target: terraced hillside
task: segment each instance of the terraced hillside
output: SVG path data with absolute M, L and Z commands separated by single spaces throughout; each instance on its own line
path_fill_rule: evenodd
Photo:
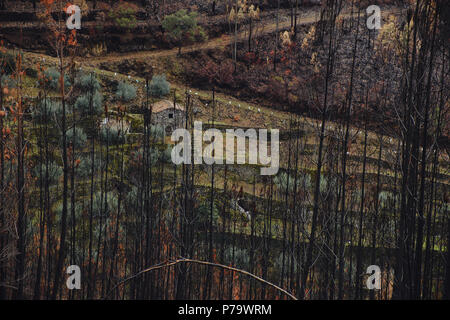
M 66 26 L 64 1 L 0 1 L 0 299 L 381 299 L 441 299 L 450 297 L 449 244 L 450 238 L 448 72 L 448 10 L 442 0 L 418 1 L 407 5 L 396 1 L 372 2 L 381 8 L 381 29 L 368 29 L 367 3 L 351 1 L 222 1 L 73 1 L 82 11 L 82 29 L 70 31 Z M 193 137 L 188 153 L 204 155 L 202 163 L 178 163 L 174 160 L 182 143 L 171 134 L 176 127 L 195 137 L 195 122 L 202 122 L 204 134 L 217 134 L 213 141 L 205 135 L 198 146 Z M 241 163 L 228 163 L 226 132 L 232 130 L 256 137 L 244 139 L 247 152 Z M 84 279 L 79 290 L 67 290 L 65 283 L 67 265 L 79 266 Z M 380 266 L 381 287 L 371 291 L 366 287 L 367 266 Z M 275 153 L 280 157 L 275 175 L 261 175 L 261 169 L 274 164 Z M 261 130 L 268 130 L 268 145 L 261 142 Z M 154 105 L 168 105 L 168 109 L 155 110 Z M 240 143 L 232 139 L 233 150 Z

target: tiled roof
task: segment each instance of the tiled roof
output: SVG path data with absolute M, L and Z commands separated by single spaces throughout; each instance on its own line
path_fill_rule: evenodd
M 174 105 L 172 101 L 166 100 L 162 100 L 158 102 L 154 104 L 153 103 L 152 109 L 153 113 L 158 113 L 163 111 L 167 109 L 174 109 Z M 175 107 L 177 110 L 184 111 L 184 106 L 182 106 L 178 104 L 177 103 Z

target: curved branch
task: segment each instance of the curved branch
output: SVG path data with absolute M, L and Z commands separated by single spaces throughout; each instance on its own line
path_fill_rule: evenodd
M 237 272 L 248 276 L 261 282 L 274 288 L 288 296 L 294 300 L 298 300 L 295 296 L 284 289 L 247 271 L 232 267 L 221 264 L 204 261 L 192 259 L 184 258 L 177 258 L 179 259 L 169 261 L 162 263 L 158 264 L 143 270 L 125 279 L 116 284 L 106 295 L 103 299 L 106 299 L 116 288 L 133 279 L 145 273 L 155 270 L 168 267 L 173 266 L 180 263 L 193 263 L 215 267 L 217 267 Z

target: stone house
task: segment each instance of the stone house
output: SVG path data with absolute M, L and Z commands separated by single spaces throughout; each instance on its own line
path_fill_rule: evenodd
M 180 128 L 184 128 L 185 118 L 186 115 L 184 106 L 178 104 L 174 105 L 173 101 L 166 100 L 162 100 L 152 105 L 152 123 L 160 125 L 164 127 L 166 135 L 170 135 L 175 129 Z

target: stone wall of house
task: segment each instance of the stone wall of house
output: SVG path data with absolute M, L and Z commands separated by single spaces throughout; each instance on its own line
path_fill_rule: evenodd
M 185 112 L 181 110 L 177 109 L 167 109 L 157 113 L 152 114 L 152 124 L 158 124 L 164 127 L 167 135 L 170 135 L 175 129 L 180 128 L 184 128 L 185 118 Z

